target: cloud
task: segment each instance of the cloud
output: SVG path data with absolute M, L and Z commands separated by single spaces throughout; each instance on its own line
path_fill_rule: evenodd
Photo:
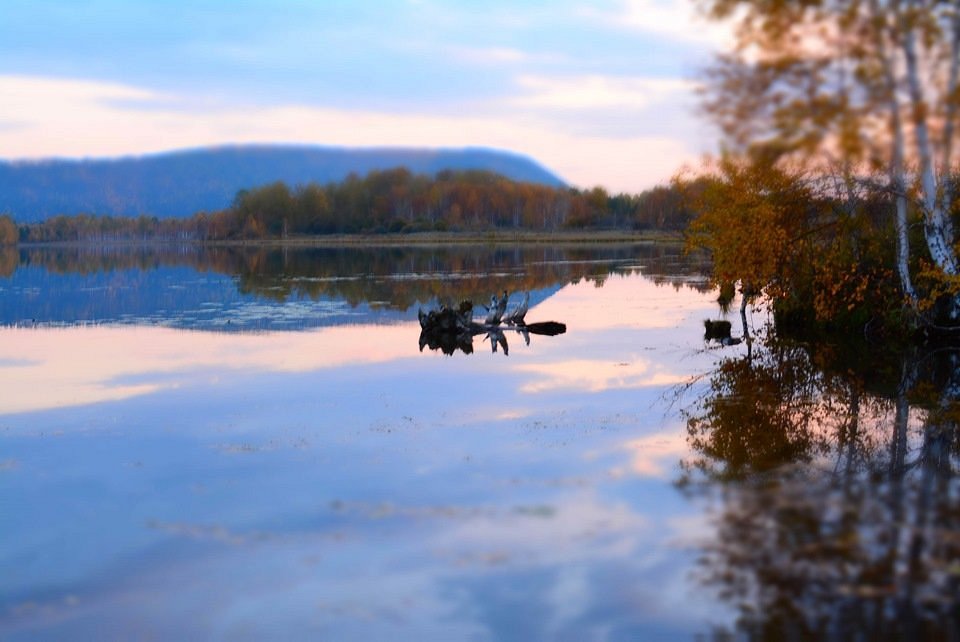
M 595 75 L 555 78 L 536 76 L 520 76 L 517 82 L 525 93 L 511 101 L 519 106 L 555 109 L 587 109 L 621 107 L 640 109 L 662 101 L 675 98 L 678 94 L 685 97 L 691 96 L 698 85 L 689 80 L 666 78 L 620 78 Z
M 506 47 L 481 47 L 453 46 L 447 51 L 460 61 L 476 64 L 496 64 L 528 62 L 536 58 L 531 54 L 516 48 Z
M 584 15 L 608 27 L 618 27 L 658 36 L 682 43 L 697 44 L 712 48 L 729 48 L 733 43 L 733 32 L 727 24 L 711 22 L 699 15 L 694 2 L 679 2 L 668 0 L 622 0 L 616 10 L 608 11 L 585 9 Z
M 576 132 L 537 112 L 488 105 L 471 113 L 399 113 L 338 109 L 300 105 L 235 105 L 188 98 L 115 83 L 20 76 L 0 76 L 0 95 L 11 98 L 0 102 L 0 149 L 7 158 L 118 156 L 216 144 L 281 142 L 351 146 L 486 147 L 507 149 L 531 156 L 577 186 L 603 185 L 612 190 L 638 191 L 669 178 L 682 164 L 695 162 L 700 152 L 681 140 L 660 135 L 614 136 Z M 597 85 L 608 88 L 607 94 L 583 99 L 587 105 L 613 100 L 623 88 L 600 80 Z M 560 91 L 560 85 L 573 89 L 573 81 L 539 81 L 541 100 Z M 663 86 L 672 90 L 677 88 L 666 81 Z
M 52 118 L 73 107 L 108 106 L 116 100 L 130 103 L 160 101 L 169 98 L 161 93 L 118 83 L 94 82 L 72 79 L 7 75 L 0 77 L 0 85 L 3 89 L 3 100 L 0 104 L 0 122 L 10 122 L 9 115 L 18 115 L 20 123 L 39 122 Z

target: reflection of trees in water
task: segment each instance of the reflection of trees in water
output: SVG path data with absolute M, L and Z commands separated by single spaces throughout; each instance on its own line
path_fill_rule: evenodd
M 510 336 L 521 339 L 526 347 L 530 345 L 531 335 L 554 336 L 566 333 L 566 325 L 560 322 L 552 321 L 548 322 L 538 322 L 527 325 L 486 326 L 472 323 L 472 327 L 447 329 L 439 328 L 431 329 L 423 328 L 419 338 L 419 348 L 422 353 L 426 346 L 433 351 L 441 351 L 444 355 L 453 356 L 458 350 L 464 354 L 472 354 L 474 351 L 473 338 L 483 334 L 482 343 L 489 344 L 491 352 L 495 354 L 499 351 L 505 356 L 509 355 Z
M 0 247 L 0 277 L 6 278 L 11 276 L 17 268 L 19 264 L 19 254 L 14 248 L 8 247 Z
M 746 640 L 826 639 L 847 640 L 960 639 L 960 485 L 954 473 L 958 462 L 957 428 L 960 411 L 960 352 L 947 350 L 904 359 L 894 378 L 884 380 L 877 366 L 856 370 L 870 374 L 858 377 L 852 367 L 824 368 L 800 347 L 781 345 L 758 350 L 752 359 L 725 359 L 710 380 L 710 390 L 688 415 L 688 438 L 694 454 L 686 463 L 682 487 L 691 494 L 705 496 L 715 508 L 716 538 L 704 547 L 703 579 L 739 609 L 738 631 Z
M 363 247 L 351 246 L 313 248 L 209 246 L 184 245 L 33 247 L 0 253 L 0 275 L 10 276 L 17 266 L 38 266 L 57 274 L 84 274 L 129 269 L 146 271 L 163 267 L 186 266 L 202 272 L 210 271 L 236 277 L 239 292 L 277 301 L 330 298 L 342 299 L 355 306 L 364 303 L 403 310 L 433 300 L 453 302 L 466 298 L 485 301 L 491 292 L 536 290 L 583 280 L 602 284 L 616 266 L 626 264 L 642 268 L 642 273 L 657 282 L 706 289 L 705 281 L 697 278 L 706 273 L 706 264 L 682 256 L 679 244 L 653 243 L 645 244 L 537 245 L 449 245 L 440 247 L 396 246 Z

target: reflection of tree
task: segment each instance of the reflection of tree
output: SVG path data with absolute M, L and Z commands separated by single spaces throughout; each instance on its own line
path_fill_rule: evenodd
M 684 489 L 716 500 L 716 538 L 704 548 L 704 579 L 739 609 L 738 631 L 747 639 L 768 640 L 814 639 L 861 640 L 956 639 L 960 636 L 960 484 L 954 475 L 958 457 L 957 427 L 960 416 L 960 353 L 951 350 L 906 360 L 897 382 L 883 382 L 815 366 L 807 352 L 797 347 L 782 346 L 760 350 L 754 360 L 727 359 L 712 377 L 710 391 L 688 417 L 689 439 L 696 456 L 687 463 Z M 897 390 L 892 399 L 870 393 L 877 387 Z
M 501 351 L 504 356 L 509 356 L 509 343 L 508 336 L 512 335 L 522 339 L 525 345 L 530 345 L 531 335 L 555 336 L 566 332 L 566 326 L 558 322 L 544 322 L 527 325 L 492 327 L 480 325 L 474 327 L 451 331 L 433 331 L 421 330 L 419 345 L 421 352 L 425 346 L 435 351 L 439 350 L 447 355 L 453 355 L 458 350 L 466 354 L 473 354 L 473 340 L 475 336 L 483 335 L 483 343 L 489 343 L 492 354 Z
M 711 376 L 709 393 L 700 401 L 696 412 L 691 412 L 687 421 L 690 443 L 699 458 L 686 463 L 688 467 L 700 470 L 717 479 L 737 479 L 753 473 L 771 470 L 788 463 L 809 460 L 824 450 L 826 444 L 820 428 L 834 421 L 839 416 L 833 403 L 824 403 L 822 388 L 829 383 L 819 378 L 817 370 L 800 348 L 783 345 L 774 349 L 762 351 L 753 359 L 725 359 Z
M 19 256 L 16 250 L 11 247 L 0 247 L 0 277 L 10 277 L 18 267 L 19 261 Z
M 83 246 L 48 248 L 20 248 L 18 264 L 38 266 L 55 273 L 93 273 L 129 269 L 150 270 L 162 266 L 183 266 L 235 276 L 239 292 L 282 302 L 292 299 L 342 299 L 354 306 L 364 303 L 402 310 L 432 301 L 483 300 L 492 291 L 532 291 L 583 280 L 602 282 L 616 266 L 639 266 L 645 276 L 680 287 L 704 287 L 702 280 L 689 278 L 705 274 L 705 265 L 682 259 L 678 244 L 531 245 L 491 246 L 465 245 L 432 246 L 332 247 L 294 248 L 290 247 L 178 246 Z

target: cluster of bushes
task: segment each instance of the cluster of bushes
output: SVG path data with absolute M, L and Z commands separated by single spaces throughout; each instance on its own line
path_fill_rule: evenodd
M 724 161 L 692 205 L 699 213 L 688 229 L 687 239 L 690 246 L 707 249 L 712 259 L 714 284 L 720 286 L 738 284 L 744 292 L 772 305 L 778 329 L 804 334 L 816 330 L 865 332 L 873 336 L 914 326 L 948 325 L 952 322 L 942 316 L 960 288 L 958 278 L 938 273 L 924 249 L 924 229 L 916 206 L 908 207 L 905 246 L 916 250 L 903 263 L 911 271 L 918 296 L 912 304 L 903 291 L 897 269 L 896 196 L 865 181 L 838 187 L 835 177 L 800 175 L 760 164 Z M 954 225 L 960 225 L 959 208 L 951 211 Z

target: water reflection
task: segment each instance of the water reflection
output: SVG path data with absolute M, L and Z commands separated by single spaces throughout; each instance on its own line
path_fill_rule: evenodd
M 16 266 L 0 303 L 7 313 L 7 293 L 34 283 L 41 304 L 76 283 L 107 284 L 88 300 L 120 296 L 117 285 L 167 273 L 179 294 L 151 313 L 182 325 L 177 329 L 134 323 L 0 328 L 0 474 L 5 536 L 0 554 L 0 638 L 9 639 L 97 639 L 107 620 L 120 638 L 405 639 L 692 639 L 712 632 L 720 639 L 950 639 L 958 633 L 960 489 L 956 480 L 959 365 L 956 351 L 887 356 L 875 347 L 865 353 L 844 353 L 853 342 L 836 347 L 758 341 L 734 311 L 718 331 L 742 343 L 703 334 L 717 295 L 703 292 L 696 262 L 674 270 L 672 250 L 639 248 L 632 258 L 615 250 L 606 264 L 576 254 L 521 254 L 521 264 L 476 256 L 478 300 L 503 283 L 522 281 L 527 259 L 543 287 L 531 296 L 530 320 L 563 320 L 571 329 L 557 340 L 536 336 L 524 347 L 514 328 L 471 336 L 470 350 L 497 351 L 497 358 L 449 359 L 414 345 L 416 309 L 394 310 L 391 324 L 344 324 L 293 332 L 198 332 L 182 320 L 211 294 L 194 284 L 202 277 L 261 307 L 263 318 L 287 315 L 296 295 L 240 295 L 234 269 L 211 275 L 175 261 L 141 272 L 123 261 L 157 262 L 133 251 L 124 259 L 108 253 L 90 275 L 72 272 L 81 259 Z M 258 265 L 266 293 L 327 273 L 327 305 L 344 282 L 357 285 L 363 297 L 380 297 L 381 281 L 422 284 L 416 296 L 461 298 L 467 277 L 454 265 L 479 250 L 462 248 L 423 279 L 431 250 L 396 251 L 399 272 L 379 274 L 349 258 L 353 276 L 266 250 L 230 249 Z M 703 394 L 680 420 L 665 409 L 677 389 Z M 362 317 L 378 302 L 364 298 Z
M 191 332 L 162 327 L 88 326 L 48 328 L 0 328 L 0 378 L 4 383 L 4 393 L 0 398 L 0 415 L 55 408 L 99 403 L 194 386 L 247 373 L 292 373 L 334 369 L 349 366 L 386 363 L 409 355 L 408 340 L 413 323 L 386 326 L 348 325 L 304 332 L 277 332 L 260 334 Z
M 619 245 L 532 245 L 498 246 L 454 245 L 438 247 L 222 247 L 176 246 L 56 247 L 0 248 L 0 325 L 51 325 L 81 323 L 151 324 L 203 330 L 284 330 L 352 323 L 378 323 L 409 319 L 418 307 L 467 299 L 482 301 L 493 291 L 531 291 L 531 306 L 538 304 L 565 285 L 585 280 L 601 285 L 611 274 L 642 268 L 648 278 L 681 286 L 692 278 L 703 287 L 704 263 L 681 258 L 678 245 L 642 243 Z
M 196 387 L 217 380 L 227 381 L 243 376 L 330 371 L 367 364 L 377 367 L 420 355 L 413 339 L 421 328 L 415 320 L 379 325 L 347 324 L 296 332 L 222 333 L 199 332 L 149 325 L 73 325 L 65 327 L 0 327 L 0 378 L 4 383 L 4 393 L 0 398 L 0 415 L 108 402 Z M 673 365 L 638 353 L 633 335 L 639 330 L 649 337 L 672 335 L 674 326 L 703 307 L 705 297 L 692 287 L 673 292 L 637 275 L 611 277 L 601 290 L 588 281 L 567 288 L 532 308 L 531 319 L 577 318 L 576 331 L 564 345 L 537 336 L 513 368 L 525 375 L 519 385 L 525 395 L 561 390 L 572 392 L 598 392 L 608 389 L 668 385 L 682 378 Z M 652 313 L 639 305 L 659 306 L 664 299 L 671 302 L 664 310 Z M 503 372 L 491 363 L 491 378 Z M 607 320 L 606 328 L 591 312 Z M 471 370 L 487 367 L 476 363 Z
M 958 639 L 960 633 L 960 484 L 956 477 L 960 407 L 960 351 L 915 352 L 883 363 L 861 354 L 858 362 L 830 350 L 775 343 L 755 352 L 752 358 L 725 358 L 709 378 L 709 391 L 687 415 L 689 454 L 680 486 L 693 497 L 706 497 L 714 508 L 716 532 L 704 548 L 702 579 L 739 610 L 738 632 L 748 640 L 819 639 L 844 640 Z
M 566 333 L 566 324 L 555 321 L 526 322 L 530 293 L 526 293 L 521 304 L 517 305 L 509 316 L 503 316 L 508 304 L 508 294 L 505 290 L 499 300 L 493 296 L 484 319 L 474 318 L 473 304 L 468 300 L 461 301 L 456 307 L 444 305 L 426 312 L 420 309 L 418 315 L 421 330 L 418 344 L 421 353 L 426 346 L 434 351 L 438 350 L 447 355 L 452 355 L 458 351 L 468 354 L 473 354 L 473 337 L 483 335 L 483 343 L 489 342 L 492 351 L 495 355 L 499 348 L 504 356 L 510 355 L 507 335 L 518 335 L 528 347 L 531 335 L 554 336 Z
M 530 346 L 530 334 L 544 334 L 548 336 L 554 336 L 565 332 L 565 327 L 561 330 L 542 332 L 538 332 L 536 327 L 530 328 L 523 326 L 517 327 L 505 327 L 479 328 L 475 331 L 442 331 L 421 329 L 418 345 L 421 352 L 426 347 L 433 351 L 439 351 L 446 355 L 450 356 L 459 351 L 465 354 L 474 354 L 474 338 L 483 333 L 482 343 L 490 345 L 491 352 L 495 354 L 499 351 L 505 356 L 509 355 L 509 343 L 507 339 L 507 335 L 514 335 L 522 339 L 525 345 Z
M 113 637 L 172 639 L 689 639 L 708 622 L 727 621 L 725 610 L 699 595 L 686 574 L 693 556 L 685 541 L 704 530 L 696 512 L 672 486 L 680 425 L 664 421 L 656 405 L 669 386 L 704 367 L 708 354 L 687 355 L 712 297 L 692 287 L 657 286 L 623 262 L 609 268 L 602 288 L 585 278 L 530 307 L 530 320 L 577 319 L 563 338 L 534 337 L 526 349 L 511 350 L 511 358 L 452 359 L 417 351 L 415 318 L 388 325 L 346 325 L 295 332 L 224 333 L 129 325 L 0 328 L 0 437 L 4 536 L 0 555 L 0 636 L 4 639 L 98 639 L 107 623 Z M 680 284 L 693 279 L 682 273 L 662 280 Z

